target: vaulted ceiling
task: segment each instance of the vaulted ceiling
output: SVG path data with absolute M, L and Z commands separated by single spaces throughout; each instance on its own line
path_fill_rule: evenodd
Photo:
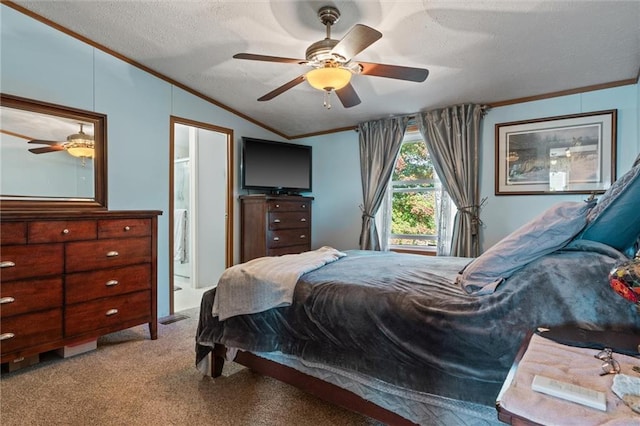
M 465 102 L 494 103 L 611 83 L 623 84 L 637 81 L 640 65 L 640 1 L 433 1 L 429 0 L 305 1 L 195 1 L 102 0 L 98 1 L 45 1 L 15 0 L 14 3 L 212 100 L 242 114 L 287 137 L 295 137 L 354 126 L 359 122 L 395 115 L 411 114 L 424 110 Z M 323 93 L 303 82 L 268 101 L 258 103 L 257 99 L 310 70 L 308 65 L 235 59 L 234 55 L 241 52 L 305 60 L 305 51 L 313 43 L 325 38 L 325 28 L 318 18 L 318 10 L 325 5 L 336 6 L 342 14 L 331 30 L 331 38 L 339 40 L 356 24 L 363 24 L 382 32 L 382 38 L 354 56 L 353 60 L 429 69 L 429 75 L 425 82 L 413 82 L 368 75 L 353 75 L 351 84 L 362 102 L 346 109 L 333 94 L 330 109 L 323 107 Z

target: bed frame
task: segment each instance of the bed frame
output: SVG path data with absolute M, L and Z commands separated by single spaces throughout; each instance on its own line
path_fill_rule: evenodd
M 288 384 L 328 402 L 346 409 L 366 416 L 390 425 L 407 426 L 416 424 L 396 414 L 370 402 L 351 392 L 337 386 L 301 372 L 293 368 L 257 356 L 251 353 L 243 351 L 238 351 L 233 361 L 261 374 Z M 216 343 L 211 354 L 211 374 L 213 378 L 221 376 L 225 359 L 226 349 L 224 345 Z

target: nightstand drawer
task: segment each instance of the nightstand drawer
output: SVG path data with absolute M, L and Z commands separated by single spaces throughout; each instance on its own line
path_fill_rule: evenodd
M 148 219 L 113 219 L 109 220 L 98 220 L 98 239 L 113 238 L 123 238 L 147 236 L 151 235 L 151 221 Z
M 267 248 L 274 248 L 297 245 L 303 245 L 310 241 L 309 230 L 307 229 L 295 229 L 291 230 L 287 230 L 269 231 L 267 234 Z
M 1 266 L 0 273 L 3 283 L 11 280 L 41 277 L 61 274 L 63 270 L 63 244 L 39 244 L 35 245 L 7 246 L 3 247 L 0 253 Z
M 150 282 L 151 276 L 150 263 L 126 267 L 92 272 L 73 273 L 66 276 L 65 287 L 65 303 L 70 304 L 82 302 L 100 298 L 133 292 L 150 288 Z
M 56 277 L 56 278 L 33 280 L 3 282 L 0 288 L 0 318 L 4 319 L 10 316 L 54 308 L 62 307 L 63 296 L 62 278 Z
M 97 225 L 95 220 L 86 220 L 76 221 L 71 220 L 67 221 L 42 221 L 30 222 L 28 226 L 28 241 L 30 244 L 37 243 L 46 243 L 95 239 L 97 235 Z
M 62 338 L 62 309 L 51 310 L 28 314 L 13 316 L 2 320 L 0 324 L 0 345 L 3 354 L 52 341 L 58 340 Z
M 65 329 L 65 335 L 78 335 L 84 333 L 91 332 L 108 327 L 114 327 L 121 323 L 139 318 L 148 321 L 151 319 L 150 307 L 150 291 L 142 291 L 140 292 L 128 294 L 77 304 L 67 306 L 66 310 L 64 331 Z
M 67 243 L 65 256 L 66 272 L 76 272 L 110 268 L 151 262 L 151 243 L 150 238 L 144 238 L 116 239 L 86 242 Z
M 309 212 L 300 211 L 302 212 L 275 212 L 269 213 L 269 229 L 272 230 L 284 229 L 303 228 L 309 228 L 310 224 L 310 216 Z

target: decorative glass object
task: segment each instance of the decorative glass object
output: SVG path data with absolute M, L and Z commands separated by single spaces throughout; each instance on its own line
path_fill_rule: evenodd
M 636 255 L 634 259 L 622 263 L 613 268 L 609 275 L 610 284 L 614 291 L 626 299 L 634 303 L 640 307 L 640 256 Z

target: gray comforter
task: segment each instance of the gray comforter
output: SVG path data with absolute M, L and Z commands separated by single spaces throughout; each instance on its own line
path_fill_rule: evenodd
M 584 241 L 569 249 L 561 250 L 532 262 L 506 280 L 493 294 L 480 296 L 467 294 L 454 281 L 457 274 L 471 259 L 448 257 L 432 257 L 384 252 L 349 251 L 346 257 L 302 276 L 296 285 L 293 305 L 255 314 L 233 317 L 221 322 L 211 314 L 215 289 L 203 295 L 196 342 L 197 362 L 209 352 L 214 343 L 256 352 L 279 351 L 305 359 L 359 372 L 406 388 L 489 405 L 493 404 L 524 336 L 535 327 L 572 324 L 591 329 L 610 329 L 640 334 L 640 316 L 634 306 L 617 295 L 609 288 L 607 276 L 613 265 L 625 258 L 620 253 L 603 245 Z

